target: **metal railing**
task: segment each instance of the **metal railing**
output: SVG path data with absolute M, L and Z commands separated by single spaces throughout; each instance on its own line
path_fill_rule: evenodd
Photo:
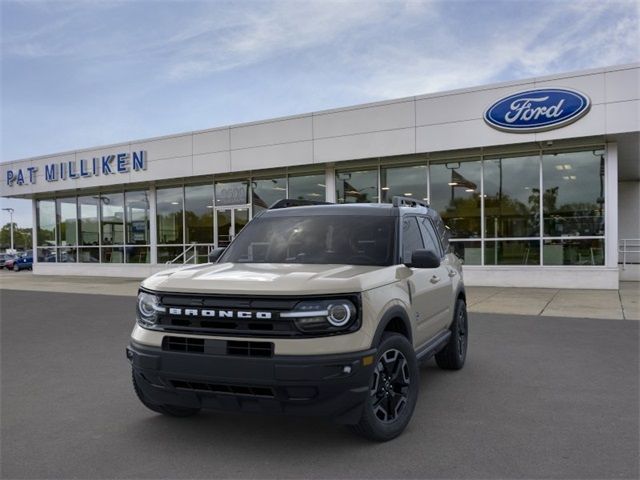
M 640 239 L 620 239 L 618 249 L 619 254 L 622 254 L 622 269 L 625 270 L 627 263 L 627 254 L 640 254 Z
M 193 243 L 184 249 L 182 253 L 181 253 L 172 260 L 166 262 L 166 264 L 174 264 L 178 262 L 178 260 L 182 258 L 184 260 L 180 263 L 186 264 L 187 263 L 192 263 L 196 255 L 196 243 Z M 186 256 L 189 255 L 191 256 Z

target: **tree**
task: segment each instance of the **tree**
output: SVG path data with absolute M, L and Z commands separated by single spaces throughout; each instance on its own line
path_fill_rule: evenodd
M 28 250 L 32 248 L 32 230 L 29 228 L 19 228 L 14 221 L 14 248 L 20 250 Z M 9 249 L 11 244 L 11 225 L 8 221 L 0 230 L 0 248 L 3 250 Z

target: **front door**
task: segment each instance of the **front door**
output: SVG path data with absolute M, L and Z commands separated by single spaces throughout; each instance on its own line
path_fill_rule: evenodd
M 216 228 L 215 243 L 217 247 L 227 247 L 240 231 L 249 221 L 249 206 L 239 206 L 237 207 L 224 207 L 216 209 Z

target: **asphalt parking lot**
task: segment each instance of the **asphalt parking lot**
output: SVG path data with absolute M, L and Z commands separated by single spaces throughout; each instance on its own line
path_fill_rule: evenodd
M 320 420 L 205 413 L 189 419 L 165 418 L 146 410 L 134 397 L 124 350 L 132 325 L 135 298 L 129 297 L 3 290 L 1 294 L 1 478 L 639 478 L 639 322 L 631 321 L 473 314 L 470 321 L 470 346 L 466 369 L 454 373 L 441 371 L 431 362 L 422 367 L 421 393 L 413 421 L 403 435 L 390 443 L 376 444 L 362 440 L 341 427 Z

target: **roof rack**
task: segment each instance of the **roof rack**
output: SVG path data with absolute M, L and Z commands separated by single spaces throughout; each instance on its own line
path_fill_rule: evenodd
M 392 201 L 392 205 L 395 207 L 402 207 L 400 206 L 409 207 L 417 207 L 421 206 L 429 209 L 429 202 L 425 201 L 403 196 L 393 196 Z
M 283 199 L 276 202 L 268 208 L 269 210 L 285 208 L 303 206 L 323 205 L 327 205 L 331 204 L 330 202 L 307 200 L 303 199 Z

